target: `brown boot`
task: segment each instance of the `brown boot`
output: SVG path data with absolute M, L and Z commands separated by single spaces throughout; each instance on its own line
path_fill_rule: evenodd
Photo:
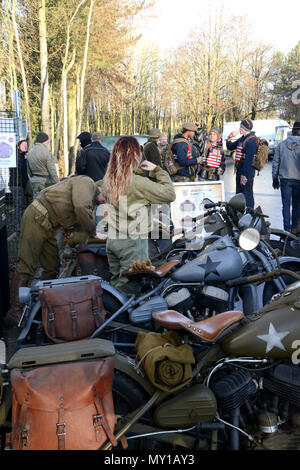
M 6 315 L 5 320 L 5 324 L 8 326 L 14 325 L 23 327 L 25 323 L 24 318 L 22 321 L 22 325 L 19 325 L 20 320 L 23 312 L 24 307 L 25 306 L 19 303 L 19 287 L 27 287 L 29 280 L 29 276 L 21 275 L 15 275 L 11 281 L 10 294 L 10 308 Z

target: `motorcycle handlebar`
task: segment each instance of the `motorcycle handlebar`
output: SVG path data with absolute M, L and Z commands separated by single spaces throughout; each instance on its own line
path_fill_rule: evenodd
M 265 218 L 269 218 L 269 216 L 260 212 L 255 209 L 254 209 L 247 207 L 247 213 L 251 214 L 252 216 Z
M 283 275 L 287 275 L 294 278 L 296 280 L 300 280 L 300 275 L 292 271 L 285 269 L 277 269 L 279 270 L 274 270 L 269 272 L 265 272 L 260 274 L 254 275 L 253 276 L 237 278 L 233 280 L 227 282 L 228 287 L 236 287 L 241 286 L 247 284 L 263 281 L 267 282 L 272 280 L 274 278 L 279 277 Z
M 218 203 L 206 203 L 204 206 L 205 209 L 211 209 L 216 207 L 220 204 Z

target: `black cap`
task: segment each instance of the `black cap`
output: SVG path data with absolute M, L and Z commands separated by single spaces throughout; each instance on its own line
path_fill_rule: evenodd
M 42 132 L 38 132 L 37 137 L 36 135 L 35 143 L 43 143 L 49 140 L 49 136 L 45 133 L 41 131 Z
M 293 127 L 292 131 L 298 130 L 296 131 L 300 130 L 300 121 L 295 121 Z
M 250 131 L 253 129 L 253 124 L 251 120 L 249 119 L 244 119 L 243 121 L 242 119 L 240 126 L 244 128 L 245 130 Z
M 92 139 L 91 138 L 91 133 L 90 133 L 86 131 L 85 131 L 81 133 L 76 137 L 81 141 L 84 141 Z

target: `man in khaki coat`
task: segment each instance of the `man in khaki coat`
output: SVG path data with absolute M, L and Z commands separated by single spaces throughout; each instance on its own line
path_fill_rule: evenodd
M 35 143 L 32 149 L 27 154 L 28 171 L 32 185 L 33 193 L 33 198 L 36 198 L 40 191 L 51 185 L 56 184 L 59 180 L 56 169 L 54 158 L 49 150 L 50 144 L 49 136 L 43 132 L 39 132 L 36 137 Z
M 22 220 L 18 254 L 19 260 L 14 277 L 11 283 L 11 306 L 6 316 L 5 321 L 7 325 L 18 325 L 21 317 L 21 306 L 18 301 L 19 288 L 26 286 L 34 275 L 40 262 L 43 269 L 43 279 L 52 279 L 57 276 L 60 265 L 59 253 L 56 236 L 59 228 L 72 231 L 69 244 L 73 245 L 77 243 L 87 241 L 90 235 L 94 235 L 96 227 L 94 208 L 103 201 L 98 187 L 91 178 L 82 175 L 66 179 L 43 190 L 25 211 Z

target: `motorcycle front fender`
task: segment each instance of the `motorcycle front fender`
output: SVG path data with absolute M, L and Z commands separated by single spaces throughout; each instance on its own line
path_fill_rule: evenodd
M 127 301 L 128 299 L 125 294 L 124 294 L 120 291 L 111 285 L 108 281 L 102 280 L 100 280 L 101 288 L 102 286 L 103 291 L 108 293 L 115 297 L 117 301 L 119 301 L 123 306 Z
M 144 373 L 138 371 L 134 369 L 135 363 L 136 362 L 129 357 L 118 353 L 116 353 L 114 357 L 114 368 L 119 371 L 128 376 L 142 387 L 149 396 L 152 396 L 157 391 L 148 380 L 144 374 Z
M 297 263 L 295 264 L 299 265 L 299 270 L 300 268 L 300 259 L 296 257 L 286 256 L 283 257 L 279 257 L 279 261 L 282 267 L 284 267 L 284 264 L 291 263 Z
M 287 238 L 291 240 L 297 240 L 297 236 L 293 235 L 293 234 L 282 229 L 272 228 L 269 230 L 271 231 L 271 235 L 273 235 L 277 236 L 281 238 Z

